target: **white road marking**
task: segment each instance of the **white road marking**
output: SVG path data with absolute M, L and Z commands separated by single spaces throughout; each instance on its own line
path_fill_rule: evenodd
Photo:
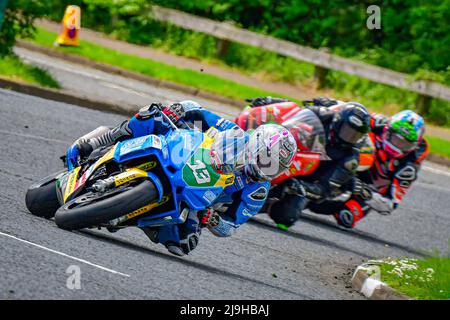
M 434 168 L 430 166 L 425 166 L 422 168 L 426 171 L 434 173 L 440 175 L 445 175 L 450 177 L 450 171 L 445 171 Z
M 98 80 L 107 80 L 107 78 L 98 74 L 98 71 L 96 75 L 94 72 L 90 72 L 86 70 L 82 70 L 78 68 L 71 63 L 64 63 L 67 65 L 61 65 L 58 61 L 54 60 L 51 62 L 47 60 L 40 58 L 36 56 L 25 56 L 19 49 L 18 55 L 26 62 L 30 63 L 34 62 L 42 65 L 52 67 L 71 73 L 77 74 L 85 77 L 92 78 Z
M 49 142 L 65 144 L 63 145 L 70 145 L 71 142 L 69 142 L 61 140 L 49 138 L 27 134 L 23 134 L 15 132 L 0 130 L 0 134 L 5 134 L 10 135 L 23 137 L 33 139 L 41 140 Z
M 90 262 L 86 260 L 75 257 L 49 248 L 45 247 L 17 237 L 1 232 L 0 231 L 0 235 L 2 235 L 13 239 L 22 242 L 39 248 L 45 250 L 74 260 L 83 263 L 111 273 L 126 277 L 130 277 L 130 275 L 119 272 L 99 265 Z
M 146 97 L 150 98 L 152 97 L 148 94 L 131 89 L 121 86 L 119 86 L 109 82 L 102 81 L 102 84 L 105 86 L 115 89 L 121 90 L 125 92 L 141 96 L 142 97 Z
M 417 183 L 416 181 L 416 185 L 421 186 L 425 188 L 433 189 L 435 190 L 447 192 L 450 192 L 450 189 L 437 185 L 429 184 L 431 183 L 426 183 L 418 181 Z

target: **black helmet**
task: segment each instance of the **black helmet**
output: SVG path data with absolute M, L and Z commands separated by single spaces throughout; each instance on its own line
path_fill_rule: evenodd
M 330 136 L 330 140 L 334 143 L 348 145 L 355 145 L 363 136 L 369 132 L 370 128 L 370 115 L 366 108 L 361 104 L 354 102 L 348 102 L 343 106 L 341 110 L 336 113 L 331 124 Z

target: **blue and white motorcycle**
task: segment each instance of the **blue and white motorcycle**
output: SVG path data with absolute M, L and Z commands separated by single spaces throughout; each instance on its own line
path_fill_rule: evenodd
M 164 135 L 149 135 L 120 142 L 112 146 L 96 150 L 80 166 L 51 175 L 30 186 L 26 195 L 26 206 L 32 214 L 48 218 L 54 217 L 58 227 L 69 230 L 103 226 L 112 231 L 131 226 L 139 227 L 145 231 L 156 230 L 163 225 L 184 223 L 190 210 L 203 210 L 212 206 L 225 188 L 234 183 L 234 174 L 219 174 L 213 169 L 210 159 L 210 151 L 218 133 L 217 129 L 211 128 L 205 133 L 195 130 L 177 128 L 161 111 L 173 128 Z

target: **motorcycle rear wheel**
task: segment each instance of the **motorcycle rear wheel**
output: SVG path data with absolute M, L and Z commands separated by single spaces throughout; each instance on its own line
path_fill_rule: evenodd
M 114 189 L 112 191 L 101 194 L 94 192 L 89 192 L 78 197 L 70 201 L 58 209 L 55 215 L 55 221 L 58 227 L 68 230 L 74 230 L 97 226 L 101 224 L 120 217 L 146 205 L 158 198 L 158 191 L 152 182 L 148 180 L 144 180 L 136 185 Z

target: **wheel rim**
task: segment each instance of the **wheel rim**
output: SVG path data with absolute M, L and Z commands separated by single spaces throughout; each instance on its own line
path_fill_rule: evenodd
M 129 186 L 121 186 L 123 187 L 116 188 L 112 190 L 102 193 L 98 193 L 90 192 L 82 195 L 72 200 L 64 206 L 64 209 L 67 210 L 83 207 L 90 204 L 94 203 L 98 201 L 104 200 L 111 197 L 123 192 L 130 190 L 133 187 Z

